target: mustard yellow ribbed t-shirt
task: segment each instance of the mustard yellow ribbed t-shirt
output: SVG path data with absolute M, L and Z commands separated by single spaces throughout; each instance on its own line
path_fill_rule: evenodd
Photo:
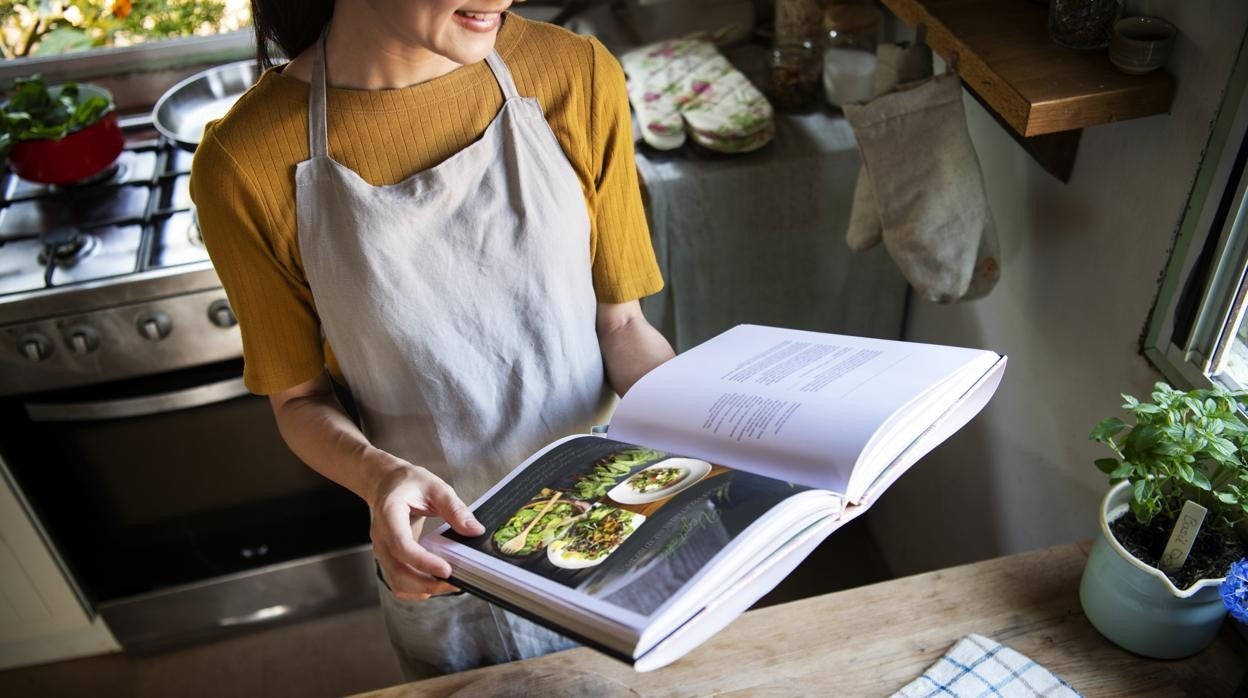
M 222 120 L 210 125 L 194 159 L 190 186 L 204 240 L 239 321 L 244 347 L 246 384 L 254 393 L 269 394 L 309 381 L 327 365 L 338 380 L 343 380 L 329 348 L 322 340 L 314 299 L 305 276 L 297 239 L 294 166 L 309 157 L 307 127 L 308 84 L 274 70 L 267 71 Z M 615 58 L 597 41 L 509 14 L 499 32 L 495 47 L 508 66 L 522 95 L 536 97 L 581 183 L 590 216 L 592 277 L 598 302 L 626 302 L 657 292 L 662 286 L 641 203 L 623 72 Z M 479 138 L 502 106 L 503 96 L 488 66 L 482 61 L 428 82 L 401 89 L 367 90 L 327 89 L 329 155 L 375 185 L 391 184 L 434 166 Z

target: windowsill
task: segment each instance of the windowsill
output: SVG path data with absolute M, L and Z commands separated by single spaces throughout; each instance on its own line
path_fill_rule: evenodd
M 249 29 L 213 36 L 201 36 L 162 40 L 125 47 L 103 48 L 52 56 L 15 59 L 0 63 L 0 88 L 7 89 L 15 78 L 39 74 L 50 82 L 69 80 L 82 80 L 146 72 L 161 72 L 208 64 L 216 64 L 248 58 L 255 55 L 254 33 Z

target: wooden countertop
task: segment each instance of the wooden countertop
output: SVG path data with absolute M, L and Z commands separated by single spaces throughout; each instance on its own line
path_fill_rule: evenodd
M 1248 669 L 1248 646 L 1227 623 L 1213 646 L 1191 659 L 1172 661 L 1149 660 L 1123 651 L 1101 637 L 1085 618 L 1078 604 L 1078 585 L 1090 544 L 1070 544 L 890 581 L 748 612 L 703 646 L 663 670 L 643 674 L 590 649 L 580 648 L 532 660 L 456 674 L 368 693 L 374 698 L 447 695 L 481 681 L 483 689 L 521 668 L 556 677 L 573 670 L 599 675 L 645 696 L 736 695 L 887 695 L 917 677 L 958 639 L 970 633 L 985 635 L 1022 653 L 1053 671 L 1086 696 L 1232 696 Z

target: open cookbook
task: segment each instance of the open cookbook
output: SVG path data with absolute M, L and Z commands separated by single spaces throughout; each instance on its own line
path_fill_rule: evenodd
M 736 618 L 792 571 L 825 537 L 860 514 L 913 463 L 960 428 L 985 406 L 1002 379 L 1007 358 L 988 351 L 741 325 L 691 349 L 647 374 L 621 399 L 605 435 L 572 435 L 543 447 L 471 506 L 487 533 L 470 539 L 443 526 L 423 536 L 421 543 L 450 562 L 455 585 L 648 672 L 678 659 Z

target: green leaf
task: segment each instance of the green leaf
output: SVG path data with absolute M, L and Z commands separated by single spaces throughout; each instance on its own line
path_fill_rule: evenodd
M 74 28 L 62 27 L 43 35 L 31 53 L 34 56 L 49 56 L 89 48 L 95 44 L 92 38 L 82 31 Z
M 1191 483 L 1193 482 L 1195 475 L 1195 471 L 1191 466 L 1183 463 L 1177 465 L 1177 471 L 1180 477 L 1184 482 Z
M 1215 497 L 1220 501 L 1227 504 L 1234 504 L 1238 503 L 1238 499 L 1235 494 L 1228 492 L 1215 492 Z
M 1102 458 L 1094 461 L 1094 463 L 1099 470 L 1108 475 L 1116 471 L 1116 469 L 1120 467 L 1120 462 L 1114 458 Z
M 108 98 L 96 95 L 78 104 L 70 118 L 69 122 L 70 130 L 76 130 L 94 123 L 109 109 L 111 105 Z
M 1132 463 L 1124 461 L 1113 470 L 1108 473 L 1109 478 L 1115 481 L 1129 478 L 1133 473 L 1135 469 Z M 1105 459 L 1115 463 L 1114 459 Z
M 4 117 L 4 130 L 11 141 L 23 141 L 61 138 L 71 132 L 95 122 L 113 106 L 108 98 L 97 95 L 79 101 L 81 93 L 77 85 L 71 82 L 60 86 L 55 99 L 38 75 L 16 80 L 14 94 L 0 111 Z
M 1124 421 L 1116 417 L 1111 417 L 1102 420 L 1095 426 L 1090 435 L 1090 439 L 1100 442 L 1103 442 L 1117 434 L 1127 426 Z
M 1206 474 L 1195 468 L 1191 480 L 1189 480 L 1193 485 L 1204 491 L 1212 491 L 1212 483 Z
M 1156 511 L 1153 503 L 1146 501 L 1133 500 L 1130 503 L 1130 508 L 1138 521 L 1143 524 L 1148 524 L 1155 515 Z

